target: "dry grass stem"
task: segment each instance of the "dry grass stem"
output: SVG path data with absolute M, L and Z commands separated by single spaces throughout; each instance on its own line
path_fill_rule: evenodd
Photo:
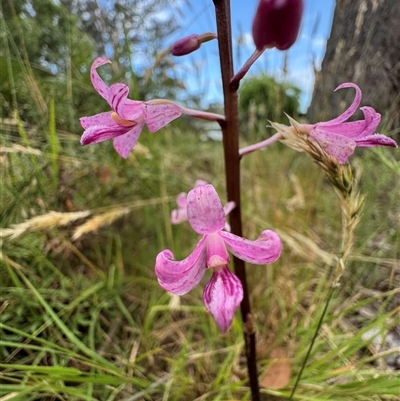
M 0 237 L 10 237 L 10 239 L 14 239 L 18 237 L 27 232 L 35 231 L 44 230 L 67 225 L 72 222 L 86 217 L 92 213 L 90 211 L 86 211 L 66 213 L 51 211 L 51 212 L 38 216 L 32 218 L 22 223 L 14 225 L 10 228 L 2 229 L 0 231 Z
M 127 208 L 120 208 L 106 212 L 102 214 L 94 216 L 83 224 L 77 227 L 73 233 L 72 240 L 76 240 L 82 236 L 90 232 L 96 231 L 102 227 L 111 225 L 114 221 L 130 212 L 132 209 L 125 207 Z
M 5 146 L 0 146 L 0 153 L 16 153 L 29 154 L 38 156 L 42 155 L 42 152 L 38 149 L 27 147 L 17 144 L 13 144 L 13 145 L 9 147 Z
M 314 261 L 317 259 L 322 261 L 329 266 L 333 266 L 337 260 L 336 256 L 330 253 L 323 250 L 311 239 L 293 230 L 288 230 L 288 232 L 279 229 L 275 229 L 281 238 L 290 248 L 294 253 L 302 257 L 307 260 Z

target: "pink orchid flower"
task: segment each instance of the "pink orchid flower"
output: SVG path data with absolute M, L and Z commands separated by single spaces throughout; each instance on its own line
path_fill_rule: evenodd
M 106 58 L 102 57 L 96 59 L 91 67 L 91 80 L 93 85 L 96 90 L 108 103 L 113 110 L 88 117 L 82 117 L 80 120 L 82 126 L 85 130 L 81 138 L 81 144 L 84 145 L 101 142 L 109 139 L 113 139 L 114 148 L 122 157 L 126 158 L 131 150 L 135 146 L 145 123 L 151 132 L 155 132 L 180 116 L 184 112 L 182 108 L 170 101 L 159 99 L 147 101 L 136 101 L 128 99 L 129 89 L 127 85 L 117 83 L 110 86 L 106 85 L 97 72 L 97 68 L 111 61 Z
M 358 146 L 362 147 L 387 146 L 397 147 L 396 141 L 386 136 L 380 134 L 374 133 L 380 122 L 381 115 L 375 111 L 372 107 L 365 106 L 360 108 L 364 115 L 364 119 L 350 122 L 345 122 L 348 118 L 354 114 L 358 107 L 361 101 L 362 93 L 359 87 L 353 83 L 343 83 L 336 88 L 335 91 L 344 88 L 354 88 L 356 91 L 356 95 L 352 103 L 348 109 L 335 119 L 325 122 L 318 123 L 313 125 L 307 124 L 300 124 L 300 128 L 306 132 L 322 146 L 328 154 L 333 156 L 342 164 L 347 162 L 349 156 L 354 153 L 355 148 Z
M 176 225 L 181 223 L 187 220 L 188 219 L 187 214 L 187 193 L 183 192 L 182 192 L 177 196 L 176 201 L 177 205 L 177 209 L 173 209 L 171 213 L 171 223 Z M 205 185 L 209 184 L 205 181 L 200 179 L 195 182 L 194 188 L 204 185 Z
M 173 294 L 182 295 L 192 290 L 201 280 L 207 268 L 212 269 L 213 275 L 203 291 L 203 301 L 208 312 L 212 315 L 221 331 L 226 332 L 230 326 L 235 312 L 243 298 L 243 290 L 239 279 L 229 270 L 228 265 L 230 260 L 228 250 L 237 257 L 249 263 L 256 264 L 263 264 L 275 262 L 280 255 L 282 245 L 280 239 L 276 233 L 270 230 L 263 231 L 258 239 L 253 241 L 242 238 L 223 230 L 226 222 L 226 216 L 219 197 L 212 185 L 209 184 L 193 188 L 187 195 L 187 214 L 190 225 L 202 237 L 191 254 L 185 260 L 175 262 L 173 253 L 169 250 L 165 250 L 159 253 L 156 259 L 155 270 L 159 284 L 165 289 Z
M 188 220 L 187 211 L 187 193 L 183 192 L 177 196 L 176 202 L 177 204 L 177 209 L 173 209 L 171 213 L 171 223 L 176 225 Z M 235 202 L 230 201 L 223 208 L 226 216 L 236 207 Z M 197 187 L 208 184 L 205 180 L 196 180 L 194 187 Z M 227 221 L 224 228 L 226 231 L 230 231 L 230 226 Z

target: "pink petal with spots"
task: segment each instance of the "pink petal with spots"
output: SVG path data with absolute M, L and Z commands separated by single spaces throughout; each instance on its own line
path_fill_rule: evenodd
M 172 293 L 178 295 L 182 295 L 187 293 L 193 289 L 198 284 L 202 278 L 206 269 L 206 261 L 205 238 L 204 236 L 198 243 L 192 253 L 185 259 L 181 261 L 174 261 L 174 254 L 169 250 L 165 250 L 159 253 L 156 259 L 155 270 L 159 283 L 163 288 Z
M 182 114 L 182 109 L 178 106 L 174 104 L 148 104 L 144 103 L 144 119 L 150 131 L 151 132 L 155 132 L 177 118 Z
M 363 147 L 384 146 L 398 147 L 397 143 L 392 139 L 386 136 L 379 134 L 371 134 L 373 135 L 368 135 L 360 139 L 356 139 L 356 142 L 357 146 Z
M 143 115 L 144 109 L 144 102 L 140 101 L 135 101 L 130 99 L 126 99 L 122 110 L 120 110 L 120 117 L 129 121 L 135 121 L 139 123 L 140 122 L 144 121 Z
M 343 135 L 327 132 L 323 129 L 317 127 L 311 131 L 310 136 L 316 140 L 327 153 L 334 157 L 342 164 L 346 163 L 349 156 L 353 154 L 356 146 L 355 140 L 347 137 Z
M 359 121 L 348 122 L 336 124 L 318 123 L 313 127 L 314 132 L 317 129 L 329 133 L 341 135 L 348 138 L 354 138 L 358 136 L 362 135 L 365 130 L 366 126 L 365 120 L 357 120 Z
M 265 264 L 274 262 L 279 258 L 282 247 L 281 241 L 278 235 L 274 231 L 268 230 L 264 230 L 257 240 L 253 241 L 245 239 L 225 231 L 222 231 L 218 234 L 223 238 L 228 249 L 231 253 L 240 259 L 249 263 L 256 264 Z
M 209 183 L 203 180 L 199 179 L 195 181 L 195 183 L 194 187 L 198 187 L 201 186 L 206 185 Z
M 231 201 L 226 204 L 225 204 L 223 208 L 224 210 L 225 215 L 228 215 L 236 206 L 235 202 Z
M 125 135 L 129 131 L 130 127 L 123 127 L 118 125 L 114 123 L 114 126 L 111 125 L 107 126 L 100 126 L 102 125 L 95 126 L 91 126 L 85 130 L 81 138 L 81 144 L 85 145 L 97 143 L 110 139 L 117 138 Z
M 172 224 L 179 224 L 187 220 L 187 213 L 186 208 L 179 208 L 171 211 L 171 219 L 170 219 Z
M 349 82 L 348 83 L 344 83 L 338 86 L 335 90 L 336 91 L 343 88 L 353 88 L 356 90 L 356 94 L 354 99 L 352 103 L 347 110 L 342 113 L 341 115 L 334 119 L 327 122 L 325 123 L 333 124 L 340 123 L 346 121 L 349 117 L 353 115 L 357 109 L 361 101 L 362 95 L 362 93 L 360 89 L 356 84 Z
M 93 86 L 98 93 L 106 100 L 108 101 L 108 94 L 109 88 L 101 78 L 97 72 L 97 68 L 103 65 L 111 62 L 109 59 L 102 57 L 96 59 L 93 63 L 91 67 L 90 75 Z
M 222 230 L 225 225 L 226 219 L 224 211 L 219 196 L 212 185 L 208 184 L 203 186 L 197 187 L 193 189 L 188 193 L 187 200 L 187 211 L 189 223 L 196 232 L 200 234 L 210 234 Z
M 125 118 L 124 113 L 124 105 L 128 95 L 129 89 L 127 85 L 120 83 L 116 83 L 109 88 L 108 99 L 107 99 L 110 106 L 120 117 Z
M 111 117 L 112 112 L 102 112 L 104 113 L 100 113 L 93 116 L 83 117 L 80 118 L 80 122 L 83 128 L 86 129 L 90 127 L 91 126 L 101 125 L 102 126 L 115 126 L 115 122 Z
M 222 269 L 214 271 L 212 277 L 205 287 L 203 294 L 203 301 L 208 312 L 212 315 L 221 331 L 225 333 L 228 330 L 232 323 L 235 311 L 239 306 L 243 298 L 243 289 L 240 281 L 233 272 L 231 272 L 225 265 Z
M 130 152 L 137 142 L 141 133 L 144 123 L 142 123 L 137 125 L 130 129 L 125 135 L 114 138 L 113 144 L 115 149 L 123 158 L 127 158 Z
M 129 88 L 125 85 L 120 83 L 118 83 L 111 86 L 109 92 L 109 103 L 111 108 L 117 113 L 119 117 L 128 121 L 132 121 L 139 122 L 143 121 L 143 102 L 139 101 L 134 101 L 127 98 L 129 92 Z
M 183 192 L 177 196 L 176 202 L 178 207 L 181 208 L 185 208 L 186 210 L 187 200 L 187 193 Z
M 187 216 L 186 203 L 187 194 L 183 192 L 177 196 L 176 202 L 178 207 L 179 208 L 172 210 L 171 215 L 171 223 L 174 224 L 179 224 L 187 220 Z
M 379 124 L 381 119 L 381 115 L 375 111 L 372 107 L 366 106 L 360 108 L 362 111 L 364 115 L 365 121 L 365 129 L 361 136 L 364 136 L 369 135 L 375 133 L 376 130 Z

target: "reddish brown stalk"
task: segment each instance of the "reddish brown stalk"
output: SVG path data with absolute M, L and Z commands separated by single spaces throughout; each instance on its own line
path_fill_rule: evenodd
M 220 121 L 223 134 L 223 142 L 225 165 L 226 182 L 228 201 L 234 201 L 236 206 L 230 214 L 230 221 L 232 233 L 242 237 L 241 205 L 240 192 L 240 167 L 239 144 L 238 105 L 237 89 L 231 87 L 230 82 L 233 76 L 232 42 L 230 8 L 230 0 L 213 0 L 216 12 L 217 29 L 219 50 L 224 99 L 225 121 Z M 242 284 L 244 295 L 241 305 L 241 311 L 244 327 L 245 348 L 250 385 L 253 401 L 260 401 L 257 367 L 256 356 L 256 344 L 255 331 L 250 306 L 249 296 L 246 277 L 245 266 L 243 261 L 233 257 L 235 272 Z

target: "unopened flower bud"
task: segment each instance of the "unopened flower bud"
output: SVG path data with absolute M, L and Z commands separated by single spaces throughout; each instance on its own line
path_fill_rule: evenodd
M 186 37 L 180 39 L 173 44 L 170 49 L 170 53 L 175 56 L 182 56 L 190 53 L 200 48 L 201 44 L 199 37 L 199 35 L 193 34 Z
M 271 48 L 275 47 L 280 50 L 285 50 L 291 47 L 297 38 L 300 26 L 303 9 L 303 0 L 259 0 L 253 22 L 252 30 L 254 43 L 257 49 L 262 50 L 265 48 Z
M 201 44 L 203 43 L 217 38 L 217 35 L 214 33 L 205 33 L 201 35 L 193 34 L 188 36 L 180 39 L 173 44 L 170 48 L 170 53 L 175 56 L 181 56 L 189 54 L 194 51 L 200 48 Z

